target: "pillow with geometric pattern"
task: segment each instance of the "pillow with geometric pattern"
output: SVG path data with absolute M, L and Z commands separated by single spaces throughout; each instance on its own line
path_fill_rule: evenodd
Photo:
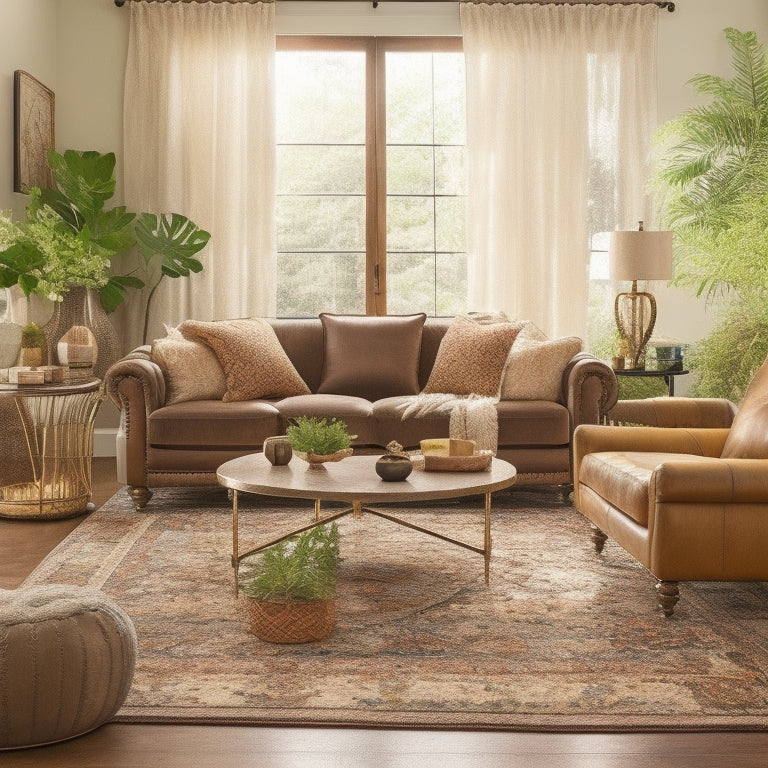
M 520 322 L 505 322 L 486 324 L 477 322 L 467 316 L 459 315 L 452 322 L 440 343 L 432 370 L 423 393 L 445 393 L 457 395 L 474 394 L 489 397 L 498 397 L 503 369 L 511 347 L 524 324 Z
M 214 351 L 225 373 L 227 389 L 222 401 L 243 401 L 264 398 L 280 398 L 311 393 L 310 389 L 296 370 L 280 343 L 271 325 L 265 319 L 254 318 L 210 322 L 186 320 L 178 328 L 186 338 L 205 343 Z

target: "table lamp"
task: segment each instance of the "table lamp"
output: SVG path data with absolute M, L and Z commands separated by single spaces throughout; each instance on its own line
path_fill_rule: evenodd
M 637 292 L 637 280 L 670 280 L 673 276 L 672 253 L 672 231 L 645 231 L 641 220 L 637 231 L 614 231 L 609 234 L 609 271 L 611 279 L 617 281 L 632 281 L 631 291 L 619 293 L 615 300 L 615 317 L 619 335 L 626 343 L 629 350 L 627 367 L 633 369 L 644 369 L 645 350 L 655 325 L 657 311 L 655 298 L 649 292 Z

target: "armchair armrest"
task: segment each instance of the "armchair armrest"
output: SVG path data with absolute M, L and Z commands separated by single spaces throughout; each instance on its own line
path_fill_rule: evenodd
M 714 504 L 740 503 L 765 505 L 768 486 L 768 461 L 760 459 L 730 459 L 712 458 L 706 461 L 687 461 L 682 458 L 661 463 L 655 473 L 655 498 L 657 502 L 668 502 Z
M 695 427 L 725 428 L 730 427 L 737 409 L 735 404 L 725 399 L 677 397 L 657 397 L 639 400 L 619 400 L 606 414 L 607 423 L 616 425 L 629 424 L 664 427 Z
M 564 370 L 562 378 L 562 387 L 563 401 L 568 409 L 571 417 L 571 435 L 579 424 L 600 424 L 604 415 L 614 406 L 618 397 L 618 384 L 614 372 L 606 362 L 589 353 L 581 352 L 574 356 Z
M 584 456 L 590 453 L 639 451 L 645 452 L 691 454 L 716 459 L 720 456 L 730 430 L 724 428 L 718 429 L 698 428 L 694 429 L 678 428 L 616 426 L 594 425 L 581 425 L 575 430 L 573 442 L 573 463 L 574 493 L 578 504 L 580 466 Z

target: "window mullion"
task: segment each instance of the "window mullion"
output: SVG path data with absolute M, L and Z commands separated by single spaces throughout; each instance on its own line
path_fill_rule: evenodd
M 386 285 L 386 129 L 385 50 L 374 37 L 367 51 L 367 144 L 366 148 L 367 162 L 367 203 L 366 306 L 367 314 L 382 315 L 387 314 Z

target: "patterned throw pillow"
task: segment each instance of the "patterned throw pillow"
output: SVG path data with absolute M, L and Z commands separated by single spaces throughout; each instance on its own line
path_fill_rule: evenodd
M 212 322 L 194 321 L 185 321 L 178 327 L 185 338 L 205 343 L 214 351 L 225 373 L 227 390 L 222 399 L 229 402 L 266 398 L 279 398 L 311 393 L 309 388 L 298 373 L 280 344 L 271 325 L 264 319 L 255 318 Z
M 582 340 L 577 337 L 566 337 L 554 340 L 543 340 L 527 337 L 522 332 L 515 341 L 509 354 L 504 370 L 501 387 L 501 400 L 538 400 L 561 401 L 561 381 L 563 372 L 567 364 L 582 348 Z
M 168 328 L 166 337 L 154 340 L 151 346 L 150 359 L 162 369 L 166 384 L 166 405 L 193 400 L 221 400 L 227 389 L 225 374 L 214 352 L 205 344 L 185 339 L 178 329 Z
M 459 395 L 475 394 L 490 397 L 499 397 L 501 377 L 511 346 L 524 324 L 519 322 L 485 324 L 479 323 L 465 316 L 457 316 L 448 329 L 440 344 L 432 371 L 423 392 L 428 393 L 445 393 Z
M 388 397 L 417 394 L 419 390 L 418 378 L 422 331 L 426 317 L 424 313 L 404 316 L 363 316 L 322 313 L 320 317 L 324 331 L 324 360 L 322 376 L 318 392 L 362 397 L 372 401 Z

